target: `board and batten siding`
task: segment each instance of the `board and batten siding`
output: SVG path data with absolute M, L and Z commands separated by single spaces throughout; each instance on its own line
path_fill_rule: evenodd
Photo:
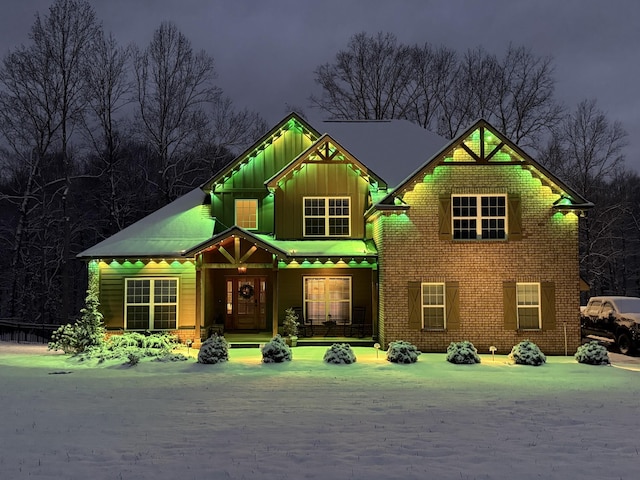
M 166 277 L 178 278 L 178 329 L 185 328 L 194 328 L 196 319 L 196 271 L 192 260 L 158 261 L 116 262 L 107 263 L 103 261 L 99 262 L 100 280 L 100 309 L 104 316 L 107 329 L 124 329 L 125 278 L 134 278 L 138 279 Z
M 271 178 L 311 145 L 311 141 L 308 136 L 297 130 L 288 130 L 275 140 L 225 181 L 222 187 L 218 186 L 212 196 L 212 213 L 225 225 L 230 226 L 235 224 L 235 199 L 258 199 L 259 216 L 258 221 L 258 231 L 262 233 L 271 233 L 273 229 L 273 201 L 264 184 L 265 180 Z
M 275 192 L 275 208 L 276 226 L 275 231 L 278 238 L 304 238 L 303 219 L 304 197 L 350 197 L 351 230 L 349 238 L 365 238 L 365 231 L 363 214 L 368 206 L 370 184 L 347 163 L 340 162 L 328 163 L 317 163 L 309 162 L 304 169 L 300 170 L 288 178 Z

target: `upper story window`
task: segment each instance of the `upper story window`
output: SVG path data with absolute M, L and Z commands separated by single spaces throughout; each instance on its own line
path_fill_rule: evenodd
M 258 199 L 235 199 L 235 224 L 239 227 L 249 230 L 254 230 L 258 228 Z
M 304 199 L 304 236 L 314 236 L 318 237 L 331 236 L 350 236 L 350 197 L 308 197 Z
M 460 240 L 472 239 L 485 240 L 497 240 L 506 239 L 507 213 L 507 200 L 506 195 L 452 195 L 452 225 L 453 239 Z

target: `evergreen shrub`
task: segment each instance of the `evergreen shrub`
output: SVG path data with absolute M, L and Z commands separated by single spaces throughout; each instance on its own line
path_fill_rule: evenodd
M 607 349 L 596 341 L 591 341 L 578 347 L 575 356 L 575 358 L 579 363 L 595 365 L 610 365 L 610 361 Z
M 421 352 L 417 349 L 417 347 L 409 342 L 398 340 L 399 341 L 390 342 L 387 352 L 387 360 L 393 363 L 397 363 L 408 364 L 417 362 L 419 356 Z
M 470 364 L 481 363 L 481 360 L 474 345 L 469 341 L 463 341 L 459 342 L 451 342 L 447 349 L 447 356 L 446 358 L 448 362 L 456 364 Z
M 356 356 L 349 344 L 343 343 L 341 344 L 335 343 L 326 351 L 323 358 L 324 362 L 331 364 L 351 364 L 356 362 Z
M 286 343 L 284 339 L 279 334 L 274 337 L 261 348 L 263 363 L 280 363 L 292 360 L 292 355 L 290 347 Z
M 516 364 L 525 365 L 538 366 L 543 364 L 546 362 L 546 358 L 537 345 L 529 340 L 525 340 L 514 346 L 511 351 L 508 358 L 515 362 Z
M 204 341 L 201 346 L 198 355 L 198 363 L 207 364 L 215 364 L 228 361 L 228 344 L 225 338 L 216 334 L 214 334 Z

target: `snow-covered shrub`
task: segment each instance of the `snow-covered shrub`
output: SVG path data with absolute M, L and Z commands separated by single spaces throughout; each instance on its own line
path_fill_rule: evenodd
M 286 344 L 284 339 L 279 334 L 274 337 L 261 348 L 263 363 L 280 363 L 286 361 L 291 361 L 292 355 L 290 347 Z
M 417 348 L 417 347 L 409 342 L 400 340 L 398 341 L 390 342 L 387 352 L 387 360 L 393 363 L 400 363 L 407 364 L 416 362 L 421 352 Z
M 349 344 L 343 343 L 342 344 L 334 343 L 325 353 L 323 358 L 324 362 L 332 364 L 351 364 L 356 362 L 356 358 L 355 354 L 351 348 Z
M 145 336 L 143 334 L 136 332 L 127 332 L 120 335 L 112 335 L 109 339 L 108 343 L 112 349 L 131 347 L 141 348 L 145 340 Z
M 228 344 L 225 338 L 216 334 L 214 334 L 202 343 L 198 356 L 198 363 L 207 364 L 216 364 L 222 362 L 226 362 L 228 359 Z
M 609 365 L 610 361 L 607 349 L 596 341 L 591 341 L 578 347 L 574 358 L 580 363 L 595 365 Z
M 529 340 L 525 340 L 514 346 L 511 351 L 508 358 L 515 362 L 516 364 L 538 366 L 546 362 L 546 358 L 537 345 Z
M 139 352 L 135 351 L 129 351 L 127 354 L 127 360 L 126 364 L 130 366 L 134 366 L 138 364 L 140 360 L 141 356 Z
M 481 360 L 474 345 L 469 341 L 463 341 L 459 342 L 451 342 L 447 349 L 447 356 L 446 358 L 448 362 L 456 364 L 470 364 L 481 363 Z
M 160 333 L 143 336 L 142 345 L 143 348 L 154 348 L 166 351 L 172 350 L 176 345 L 178 341 L 177 337 L 164 332 L 165 333 Z
M 180 353 L 168 353 L 154 358 L 153 361 L 162 362 L 171 362 L 184 361 L 188 360 L 188 359 L 184 354 Z

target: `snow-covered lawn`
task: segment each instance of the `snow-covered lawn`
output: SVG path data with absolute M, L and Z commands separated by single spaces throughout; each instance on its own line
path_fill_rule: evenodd
M 549 357 L 546 365 L 535 367 L 510 365 L 504 356 L 483 355 L 480 365 L 452 365 L 445 361 L 445 354 L 423 354 L 415 365 L 398 365 L 387 362 L 383 353 L 369 348 L 354 348 L 358 362 L 352 365 L 328 365 L 321 362 L 326 347 L 296 347 L 292 363 L 262 365 L 259 349 L 231 349 L 228 364 L 197 365 L 193 349 L 189 361 L 170 364 L 144 361 L 135 367 L 83 365 L 61 354 L 48 352 L 45 347 L 0 343 L 0 479 L 153 479 L 436 479 L 637 479 L 640 475 L 640 359 L 612 354 L 613 367 L 581 365 L 570 357 Z

